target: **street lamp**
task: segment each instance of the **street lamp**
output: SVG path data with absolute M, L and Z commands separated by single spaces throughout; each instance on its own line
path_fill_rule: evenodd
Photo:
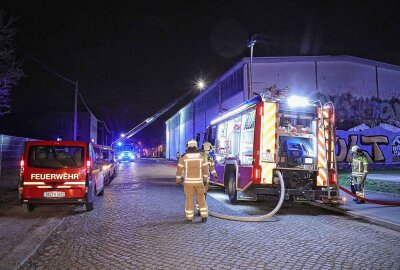
M 250 100 L 252 93 L 252 85 L 253 61 L 253 48 L 257 40 L 257 36 L 258 35 L 254 34 L 250 37 L 249 43 L 248 41 L 248 46 L 250 49 L 250 67 L 249 74 L 250 72 L 249 81 L 249 86 L 248 97 Z
M 203 79 L 199 78 L 196 83 L 196 85 L 199 90 L 203 90 L 206 86 L 205 81 Z

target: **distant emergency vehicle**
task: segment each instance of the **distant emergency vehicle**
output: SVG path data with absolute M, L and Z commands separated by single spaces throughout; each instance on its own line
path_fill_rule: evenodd
M 335 116 L 332 104 L 321 105 L 313 104 L 302 98 L 288 98 L 268 93 L 268 95 L 258 96 L 229 111 L 212 121 L 206 132 L 205 139 L 214 145 L 214 151 L 215 165 L 218 176 L 217 180 L 211 179 L 212 184 L 226 187 L 231 203 L 237 200 L 255 200 L 259 197 L 269 195 L 278 195 L 280 191 L 279 180 L 274 171 L 279 170 L 282 174 L 284 179 L 286 191 L 285 198 L 296 200 L 312 200 L 319 199 L 321 195 L 337 196 L 337 178 L 334 148 L 335 130 Z
M 20 165 L 19 198 L 22 204 L 24 211 L 33 211 L 35 204 L 72 203 L 85 204 L 88 211 L 93 210 L 93 206 L 96 196 L 100 196 L 104 194 L 104 180 L 105 174 L 109 174 L 109 170 L 103 167 L 104 163 L 102 159 L 101 151 L 101 147 L 92 143 L 73 141 L 29 141 L 24 144 Z
M 138 157 L 137 156 L 135 152 L 135 148 L 131 145 L 124 145 L 118 148 L 118 153 L 117 155 L 118 161 L 136 161 L 134 160 Z

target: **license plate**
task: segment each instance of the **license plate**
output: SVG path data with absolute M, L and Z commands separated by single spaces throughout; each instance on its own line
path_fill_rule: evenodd
M 304 169 L 309 170 L 313 170 L 313 168 L 314 166 L 310 164 L 306 164 L 305 166 L 304 164 Z
M 65 192 L 44 192 L 44 197 L 65 197 Z

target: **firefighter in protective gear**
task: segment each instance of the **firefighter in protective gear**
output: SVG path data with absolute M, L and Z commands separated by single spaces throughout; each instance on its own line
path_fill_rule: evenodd
M 353 158 L 351 163 L 352 169 L 352 183 L 353 181 L 355 191 L 357 196 L 364 198 L 365 196 L 364 189 L 364 185 L 368 171 L 368 162 L 367 158 L 363 153 L 361 149 L 356 145 L 351 148 L 352 155 L 353 153 Z M 365 203 L 365 201 L 363 200 L 358 200 L 357 198 L 353 200 L 357 202 L 358 203 Z
M 206 159 L 203 154 L 197 148 L 197 141 L 191 140 L 187 143 L 188 149 L 179 159 L 176 176 L 176 184 L 180 186 L 182 179 L 182 173 L 184 173 L 184 191 L 186 198 L 185 210 L 186 216 L 186 220 L 190 222 L 194 216 L 194 197 L 196 194 L 196 198 L 199 204 L 199 209 L 201 217 L 203 222 L 206 222 L 208 215 L 208 210 L 204 195 L 205 191 L 204 181 L 207 181 L 208 177 L 208 164 Z
M 218 178 L 215 168 L 214 160 L 212 156 L 210 154 L 210 150 L 211 152 L 213 147 L 212 147 L 211 143 L 207 142 L 204 142 L 202 146 L 203 153 L 204 155 L 207 160 L 209 171 L 216 181 Z M 205 182 L 206 191 L 207 193 L 209 186 L 209 179 L 208 177 L 206 184 Z
M 207 161 L 208 167 L 211 174 L 214 178 L 216 181 L 218 178 L 215 168 L 214 160 L 212 156 L 209 154 L 211 150 L 212 152 L 213 146 L 208 142 L 204 142 L 202 146 L 202 151 Z M 209 189 L 209 177 L 206 178 L 208 179 L 204 182 L 205 190 L 205 197 L 206 197 L 208 189 Z M 200 215 L 198 202 L 197 204 L 196 202 L 196 209 Z

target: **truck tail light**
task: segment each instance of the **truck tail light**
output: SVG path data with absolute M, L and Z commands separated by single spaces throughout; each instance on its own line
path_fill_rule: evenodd
M 331 169 L 329 171 L 329 176 L 330 186 L 334 186 L 337 185 L 337 174 L 335 170 Z
M 20 161 L 20 176 L 23 176 L 25 168 L 25 163 L 23 159 Z
M 261 167 L 257 166 L 254 166 L 253 173 L 253 181 L 260 182 L 261 176 Z
M 90 174 L 91 170 L 91 161 L 89 160 L 87 160 L 86 165 L 86 173 L 89 174 Z

